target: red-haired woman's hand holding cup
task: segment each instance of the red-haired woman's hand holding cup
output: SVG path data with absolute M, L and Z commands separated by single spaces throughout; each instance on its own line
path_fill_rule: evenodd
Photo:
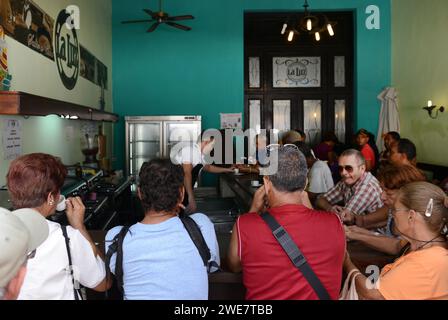
M 69 222 L 72 227 L 79 230 L 85 228 L 84 224 L 85 208 L 85 207 L 80 197 L 76 197 L 67 199 L 66 214 Z

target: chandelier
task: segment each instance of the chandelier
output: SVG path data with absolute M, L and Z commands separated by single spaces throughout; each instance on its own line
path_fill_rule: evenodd
M 308 34 L 314 37 L 316 41 L 321 41 L 321 33 L 326 31 L 332 38 L 335 34 L 334 27 L 337 23 L 329 21 L 326 15 L 322 14 L 316 14 L 314 15 L 308 11 L 309 5 L 307 0 L 305 0 L 303 7 L 304 7 L 304 11 L 303 15 L 299 15 L 296 19 L 289 17 L 287 21 L 283 25 L 281 32 L 282 35 L 287 34 L 287 38 L 289 42 L 292 42 L 295 36 L 298 36 L 302 33 Z

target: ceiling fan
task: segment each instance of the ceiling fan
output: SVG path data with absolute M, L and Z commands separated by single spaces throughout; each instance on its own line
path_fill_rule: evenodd
M 158 26 L 163 23 L 176 28 L 186 31 L 190 31 L 191 29 L 190 27 L 176 23 L 175 21 L 186 20 L 190 20 L 195 18 L 191 15 L 171 16 L 167 13 L 163 11 L 162 6 L 162 0 L 159 0 L 159 11 L 155 12 L 148 9 L 143 9 L 144 12 L 151 16 L 152 19 L 123 21 L 122 24 L 137 23 L 150 22 L 154 22 L 146 32 L 151 32 L 155 31 Z

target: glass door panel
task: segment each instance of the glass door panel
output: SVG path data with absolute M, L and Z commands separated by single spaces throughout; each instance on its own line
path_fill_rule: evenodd
M 161 143 L 162 129 L 161 122 L 149 122 L 145 123 L 130 123 L 129 126 L 129 173 L 133 175 L 137 176 L 142 164 L 146 161 L 156 158 L 161 157 L 162 153 Z
M 261 131 L 261 100 L 250 100 L 249 103 L 249 129 L 255 130 L 258 135 Z
M 346 82 L 345 61 L 345 56 L 335 56 L 334 59 L 334 86 L 337 88 L 342 88 L 346 86 Z
M 153 123 L 140 123 L 130 124 L 130 141 L 133 142 L 143 141 L 147 142 L 151 141 L 160 143 L 161 139 L 161 122 L 155 122 Z
M 304 100 L 303 107 L 304 105 L 304 130 L 307 136 L 306 141 L 312 147 L 320 143 L 321 138 L 322 122 L 321 117 L 322 119 L 322 100 Z
M 280 133 L 288 131 L 291 129 L 291 100 L 273 100 L 273 131 L 274 135 L 278 141 L 278 138 Z
M 260 58 L 258 57 L 249 57 L 249 88 L 260 88 Z
M 200 122 L 165 122 L 165 141 L 166 141 L 164 153 L 164 157 L 169 157 L 172 147 L 181 142 L 185 142 L 196 143 L 198 138 L 201 133 L 201 126 Z
M 335 100 L 335 106 L 334 104 L 335 112 L 335 133 L 339 141 L 345 143 L 346 137 L 346 100 Z

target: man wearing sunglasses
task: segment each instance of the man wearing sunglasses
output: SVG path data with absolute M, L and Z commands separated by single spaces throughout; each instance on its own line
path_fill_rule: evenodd
M 351 149 L 341 154 L 339 161 L 339 170 L 342 179 L 338 184 L 317 200 L 316 206 L 321 209 L 338 213 L 343 221 L 352 214 L 358 215 L 362 215 L 373 212 L 382 207 L 383 203 L 381 199 L 381 195 L 382 191 L 378 181 L 372 174 L 366 171 L 366 164 L 365 159 L 359 151 Z

